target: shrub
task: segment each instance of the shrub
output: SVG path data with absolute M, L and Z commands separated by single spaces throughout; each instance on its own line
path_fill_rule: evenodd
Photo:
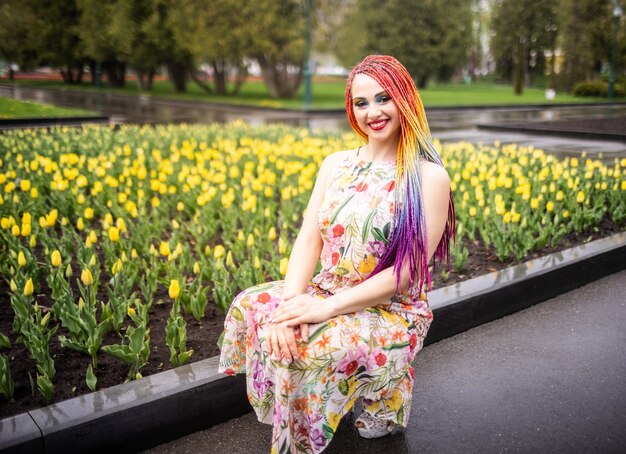
M 579 83 L 574 86 L 573 93 L 575 96 L 586 97 L 608 97 L 608 83 L 600 80 L 592 80 Z M 622 97 L 626 96 L 626 91 L 622 85 L 616 83 L 614 87 L 614 97 Z

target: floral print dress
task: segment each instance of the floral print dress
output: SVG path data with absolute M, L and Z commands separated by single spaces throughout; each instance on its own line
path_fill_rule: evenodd
M 409 365 L 422 346 L 433 317 L 425 293 L 409 290 L 393 297 L 385 304 L 333 318 L 323 323 L 310 325 L 309 341 L 304 343 L 296 329 L 299 357 L 289 365 L 271 359 L 267 352 L 266 328 L 273 312 L 280 305 L 284 281 L 275 281 L 249 288 L 235 298 L 226 317 L 219 371 L 229 375 L 246 372 L 248 398 L 260 421 L 273 425 L 271 453 L 320 453 L 327 447 L 341 419 L 353 406 L 358 398 L 363 398 L 364 411 L 406 427 L 411 405 L 414 369 Z M 320 270 L 305 291 L 316 298 L 324 298 L 358 284 L 368 277 L 385 249 L 391 230 L 394 208 L 395 162 L 372 163 L 361 160 L 354 149 L 330 176 L 318 217 L 323 243 Z

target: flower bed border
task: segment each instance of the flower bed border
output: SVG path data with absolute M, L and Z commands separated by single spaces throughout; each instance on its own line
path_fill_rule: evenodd
M 114 449 L 119 453 L 143 450 L 212 426 L 251 411 L 246 396 L 244 376 L 230 377 L 217 373 L 218 357 L 213 357 L 174 369 L 7 418 L 0 421 L 0 451 L 14 453 L 39 453 L 102 452 Z M 427 345 L 510 314 L 626 268 L 626 231 L 617 234 L 429 292 L 429 301 L 434 313 L 434 319 L 425 343 Z

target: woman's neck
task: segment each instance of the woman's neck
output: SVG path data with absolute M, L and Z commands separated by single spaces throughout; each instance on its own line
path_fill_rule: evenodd
M 390 141 L 381 141 L 369 140 L 366 146 L 361 151 L 360 156 L 364 159 L 374 162 L 378 162 L 393 161 L 397 159 L 399 140 L 399 136 L 396 140 Z

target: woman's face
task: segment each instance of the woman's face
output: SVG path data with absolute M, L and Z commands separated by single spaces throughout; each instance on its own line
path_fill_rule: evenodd
M 362 74 L 358 74 L 353 78 L 351 89 L 353 113 L 361 130 L 367 134 L 369 141 L 376 141 L 383 142 L 396 140 L 400 132 L 400 113 L 395 103 L 378 82 L 369 76 Z

